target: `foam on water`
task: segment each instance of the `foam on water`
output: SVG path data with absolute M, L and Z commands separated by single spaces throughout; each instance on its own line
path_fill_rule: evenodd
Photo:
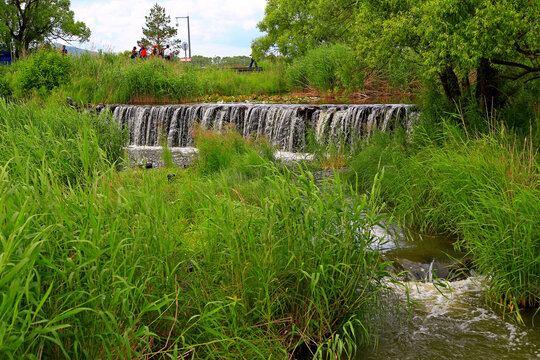
M 126 149 L 131 159 L 132 163 L 141 164 L 152 163 L 154 167 L 160 167 L 164 166 L 162 158 L 162 146 L 145 146 L 129 145 Z M 198 157 L 199 149 L 192 147 L 170 147 L 169 150 L 172 154 L 172 161 L 178 166 L 185 167 L 193 164 L 194 160 Z M 305 161 L 311 161 L 315 158 L 313 154 L 305 153 L 297 153 L 281 151 L 276 151 L 274 154 L 274 158 L 285 163 L 289 163 Z
M 379 347 L 377 351 L 362 354 L 359 359 L 540 359 L 540 330 L 527 327 L 513 323 L 510 319 L 506 319 L 485 305 L 483 299 L 485 287 L 485 279 L 478 277 L 471 277 L 465 280 L 446 283 L 446 287 L 439 286 L 435 283 L 415 282 L 391 284 L 394 294 L 404 304 L 408 298 L 415 304 L 409 316 L 403 311 L 390 314 L 385 318 L 384 329 L 379 336 Z M 391 301 L 396 301 L 395 297 L 390 297 Z

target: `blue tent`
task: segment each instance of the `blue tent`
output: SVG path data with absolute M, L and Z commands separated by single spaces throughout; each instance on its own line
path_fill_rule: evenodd
M 0 46 L 0 64 L 11 64 L 12 58 L 10 49 L 6 46 Z

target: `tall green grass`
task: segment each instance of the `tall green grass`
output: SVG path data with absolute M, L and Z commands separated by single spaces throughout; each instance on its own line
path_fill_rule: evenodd
M 0 85 L 0 94 L 10 89 L 20 98 L 30 98 L 35 95 L 45 99 L 52 93 L 57 97 L 70 97 L 80 103 L 142 103 L 146 104 L 191 102 L 206 96 L 270 96 L 296 91 L 314 90 L 324 94 L 351 94 L 369 87 L 369 93 L 405 92 L 415 87 L 416 76 L 413 68 L 399 62 L 379 71 L 368 69 L 350 48 L 339 44 L 313 49 L 300 58 L 289 60 L 260 61 L 259 66 L 265 71 L 249 72 L 238 72 L 232 68 L 214 65 L 204 66 L 176 61 L 164 61 L 160 58 L 131 59 L 125 54 L 84 54 L 74 57 L 44 50 L 15 62 L 5 77 L 4 85 Z
M 45 177 L 54 172 L 54 177 L 63 183 L 72 184 L 85 183 L 97 169 L 103 169 L 117 162 L 122 156 L 126 138 L 124 132 L 113 122 L 112 118 L 105 113 L 99 117 L 95 117 L 88 114 L 79 114 L 63 106 L 57 105 L 51 105 L 44 108 L 32 102 L 25 106 L 11 104 L 0 99 L 0 159 L 12 176 L 21 179 L 26 183 L 39 182 L 36 178 L 41 171 Z
M 352 92 L 362 87 L 365 73 L 355 58 L 351 49 L 343 45 L 334 45 L 332 46 L 316 48 L 309 51 L 303 56 L 293 61 L 286 71 L 287 80 L 291 88 L 296 89 L 315 89 L 326 93 L 330 93 L 344 91 Z
M 43 51 L 14 63 L 0 85 L 0 92 L 9 95 L 13 92 L 20 98 L 31 98 L 34 93 L 45 99 L 51 95 L 58 97 L 68 96 L 81 103 L 178 103 L 195 101 L 199 97 L 209 95 L 270 95 L 282 93 L 287 90 L 282 68 L 279 64 L 263 63 L 264 71 L 251 73 L 239 73 L 233 70 L 211 66 L 207 68 L 176 62 L 166 62 L 159 58 L 150 58 L 144 61 L 139 59 L 134 60 L 122 55 L 105 54 L 97 55 L 84 54 L 77 57 L 64 57 L 59 54 Z
M 201 146 L 201 163 L 191 169 L 165 169 L 147 172 L 140 169 L 115 170 L 121 155 L 112 144 L 121 144 L 124 138 L 108 117 L 98 118 L 59 106 L 48 108 L 0 104 L 0 245 L 0 357 L 9 359 L 32 358 L 112 359 L 123 358 L 283 358 L 311 350 L 320 357 L 352 356 L 358 347 L 368 344 L 370 326 L 365 319 L 382 288 L 378 280 L 385 273 L 378 253 L 370 249 L 369 227 L 379 221 L 376 196 L 349 197 L 350 191 L 338 177 L 325 188 L 316 187 L 313 175 L 305 170 L 281 171 L 269 160 L 268 144 L 251 145 L 232 133 L 218 141 L 214 133 L 198 133 L 197 143 Z M 227 150 L 233 154 L 232 161 L 219 155 Z M 110 133 L 99 130 L 110 126 Z
M 370 140 L 359 153 L 352 158 L 350 179 L 368 187 L 374 175 L 384 169 L 384 178 L 381 183 L 383 196 L 392 206 L 393 212 L 407 224 L 432 231 L 453 233 L 459 236 L 457 246 L 470 251 L 474 259 L 477 270 L 489 278 L 488 302 L 503 309 L 512 312 L 519 317 L 518 308 L 537 307 L 540 303 L 540 243 L 537 238 L 540 233 L 540 190 L 538 183 L 540 169 L 536 150 L 530 139 L 512 135 L 501 125 L 497 125 L 487 134 L 472 135 L 450 122 L 444 122 L 438 131 L 426 130 L 421 125 L 416 129 L 411 141 L 405 136 L 379 134 Z

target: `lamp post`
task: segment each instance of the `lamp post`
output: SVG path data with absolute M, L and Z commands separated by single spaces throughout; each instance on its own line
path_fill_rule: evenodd
M 175 17 L 176 21 L 176 26 L 179 27 L 179 24 L 178 19 L 187 19 L 188 37 L 189 55 L 190 60 L 191 58 L 191 46 L 190 35 L 190 31 L 189 16 L 184 16 L 186 17 Z

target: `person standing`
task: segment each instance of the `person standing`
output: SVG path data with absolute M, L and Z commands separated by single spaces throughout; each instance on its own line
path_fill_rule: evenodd
M 147 57 L 147 50 L 145 46 L 143 45 L 141 45 L 140 51 L 139 51 L 141 59 L 145 60 Z
M 154 57 L 158 55 L 158 45 L 154 45 L 152 52 L 152 56 Z
M 256 69 L 257 67 L 258 69 L 258 65 L 257 62 L 253 59 L 253 55 L 250 55 L 251 62 L 250 63 L 249 68 L 251 69 L 254 64 Z
M 135 60 L 137 58 L 138 54 L 137 48 L 138 47 L 134 46 L 131 52 L 131 56 L 130 57 Z
M 166 45 L 166 47 L 163 52 L 164 58 L 168 61 L 172 60 L 171 59 L 172 50 L 170 49 L 169 45 Z
M 68 54 L 68 50 L 67 50 L 65 45 L 63 45 L 61 51 L 62 56 L 64 56 Z

